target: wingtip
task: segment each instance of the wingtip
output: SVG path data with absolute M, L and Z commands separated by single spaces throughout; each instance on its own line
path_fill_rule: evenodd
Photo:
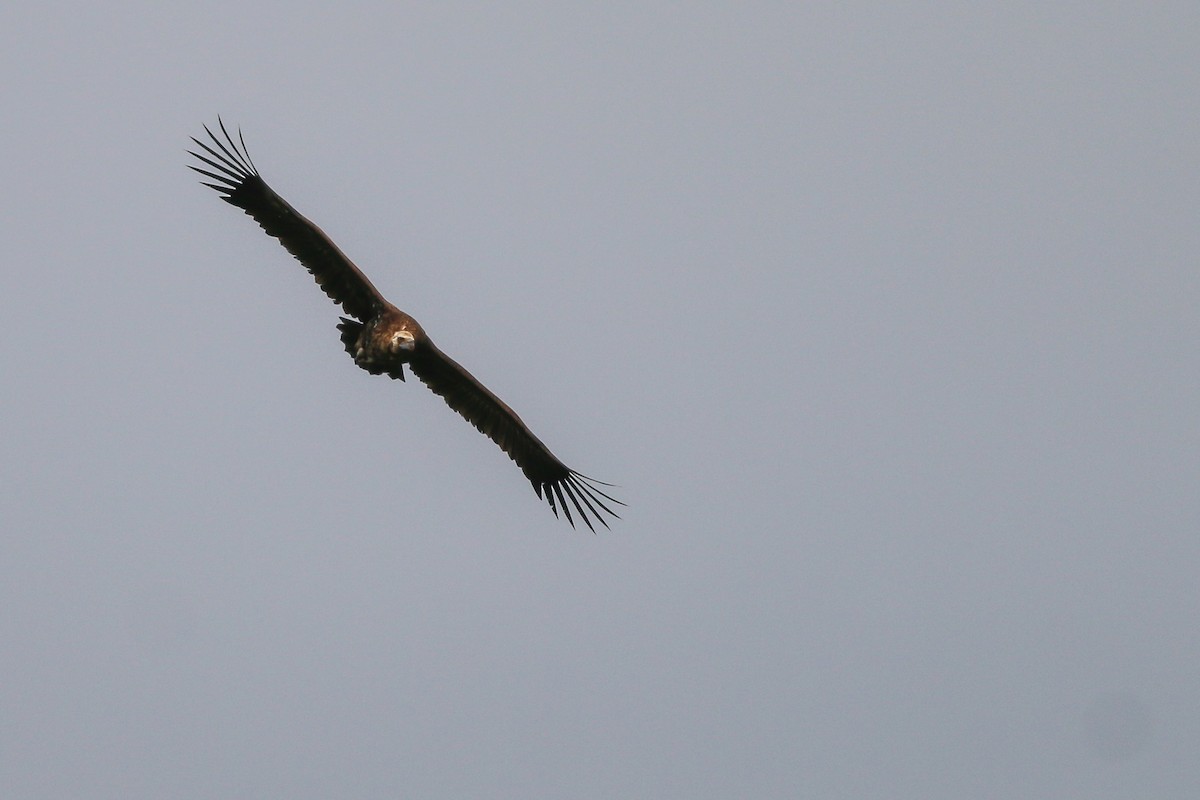
M 545 500 L 557 519 L 561 508 L 562 514 L 573 529 L 577 529 L 576 516 L 594 534 L 599 533 L 595 521 L 608 530 L 612 529 L 605 516 L 610 516 L 615 519 L 622 519 L 600 498 L 602 497 L 614 504 L 626 505 L 586 482 L 592 480 L 571 471 L 564 479 L 553 481 L 533 482 L 533 487 L 538 497 Z

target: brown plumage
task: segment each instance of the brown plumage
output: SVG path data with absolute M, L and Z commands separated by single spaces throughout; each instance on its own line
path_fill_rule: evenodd
M 565 466 L 529 429 L 516 413 L 461 366 L 438 349 L 414 319 L 388 302 L 362 273 L 318 227 L 301 215 L 264 182 L 251 161 L 240 133 L 236 143 L 219 119 L 224 141 L 205 126 L 211 145 L 193 137 L 192 141 L 204 152 L 187 151 L 206 166 L 188 166 L 214 182 L 203 184 L 217 190 L 223 199 L 246 212 L 308 269 L 324 292 L 347 312 L 338 326 L 344 347 L 362 369 L 404 381 L 405 363 L 436 394 L 506 452 L 530 480 L 537 495 L 545 498 L 557 517 L 560 507 L 573 527 L 572 505 L 584 523 L 594 531 L 592 517 L 607 527 L 604 515 L 617 516 L 606 503 L 624 505 L 598 487 L 610 485 L 586 477 Z

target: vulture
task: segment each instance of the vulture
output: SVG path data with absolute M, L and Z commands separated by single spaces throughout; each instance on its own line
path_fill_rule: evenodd
M 323 231 L 299 213 L 264 182 L 250 158 L 240 129 L 236 141 L 219 118 L 220 138 L 207 125 L 208 142 L 190 137 L 199 149 L 186 151 L 201 163 L 187 165 L 204 177 L 202 184 L 216 190 L 223 200 L 243 210 L 310 272 L 324 293 L 346 312 L 337 326 L 343 346 L 357 365 L 373 375 L 384 375 L 403 381 L 405 364 L 432 391 L 509 455 L 531 483 L 537 496 L 546 500 L 557 518 L 560 509 L 573 528 L 575 524 L 571 509 L 595 533 L 593 519 L 607 527 L 606 515 L 619 518 L 610 505 L 625 505 L 604 491 L 612 485 L 587 477 L 566 466 L 531 431 L 519 416 L 463 367 L 440 350 L 415 319 L 388 302 L 365 275 Z

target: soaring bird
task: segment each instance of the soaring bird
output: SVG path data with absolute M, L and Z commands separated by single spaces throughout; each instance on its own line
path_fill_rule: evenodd
M 202 152 L 187 151 L 203 165 L 187 165 L 205 177 L 203 184 L 217 191 L 225 201 L 243 210 L 280 243 L 313 275 L 321 289 L 347 313 L 337 326 L 342 343 L 357 365 L 373 375 L 383 374 L 403 381 L 405 364 L 437 395 L 508 454 L 531 483 L 537 496 L 546 500 L 557 517 L 560 508 L 573 528 L 572 508 L 594 533 L 593 518 L 608 528 L 604 515 L 619 517 L 608 504 L 625 505 L 601 489 L 612 485 L 587 477 L 567 467 L 530 430 L 517 414 L 466 370 L 438 348 L 415 319 L 388 302 L 363 273 L 317 226 L 305 218 L 263 181 L 250 158 L 239 129 L 236 142 L 219 118 L 220 138 L 205 125 L 209 143 L 190 137 Z

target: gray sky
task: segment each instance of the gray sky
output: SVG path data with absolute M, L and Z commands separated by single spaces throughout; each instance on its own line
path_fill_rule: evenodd
M 6 798 L 730 798 L 849 797 L 1194 798 L 1200 784 L 1200 364 L 1200 138 L 1200 7 L 1193 3 L 639 4 L 340 4 L 337 12 L 287 3 L 4 5 L 0 18 L 5 107 L 2 212 L 0 539 L 0 795 Z M 449 352 L 501 396 L 572 467 L 619 485 L 626 518 L 595 537 L 555 520 L 507 458 L 420 385 L 367 376 L 340 350 L 336 309 L 282 249 L 185 170 L 187 140 L 219 114 L 240 127 L 270 185 L 316 222 Z

